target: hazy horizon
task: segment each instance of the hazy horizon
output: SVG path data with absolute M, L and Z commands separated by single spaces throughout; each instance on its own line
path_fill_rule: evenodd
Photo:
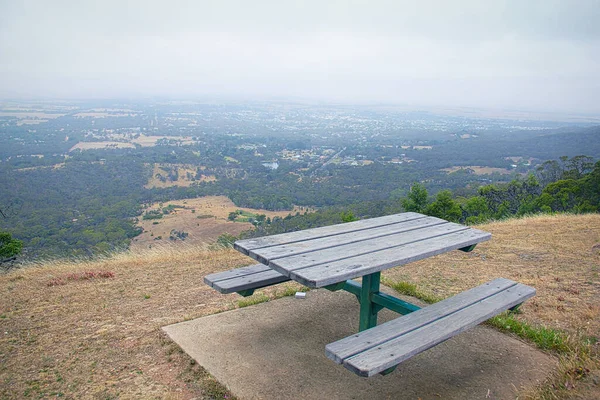
M 345 1 L 317 2 L 227 1 L 123 2 L 12 2 L 0 0 L 0 98 L 29 99 L 177 98 L 182 99 L 212 98 L 328 102 L 372 104 L 377 103 L 411 106 L 466 107 L 591 114 L 600 114 L 600 25 L 600 3 L 596 1 L 512 1 L 484 2 L 463 0 L 459 2 Z

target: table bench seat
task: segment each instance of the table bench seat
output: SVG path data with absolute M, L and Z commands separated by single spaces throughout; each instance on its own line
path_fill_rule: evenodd
M 359 375 L 367 377 L 388 372 L 400 363 L 506 310 L 516 306 L 535 295 L 534 288 L 503 278 L 499 278 L 432 305 L 359 333 L 326 345 L 326 356 Z
M 284 282 L 291 279 L 263 264 L 256 264 L 223 272 L 211 274 L 204 277 L 204 282 L 219 292 L 225 294 L 236 292 L 244 296 L 248 296 L 252 294 L 254 290 L 260 288 Z

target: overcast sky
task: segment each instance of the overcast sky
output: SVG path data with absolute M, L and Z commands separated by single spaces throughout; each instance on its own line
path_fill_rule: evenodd
M 600 0 L 536 1 L 532 0 L 348 1 L 265 1 L 261 0 L 135 1 L 22 1 L 0 0 L 0 98 L 46 97 L 57 98 L 87 98 L 165 96 L 183 98 L 222 96 L 247 99 L 299 99 L 356 102 L 381 102 L 414 105 L 462 106 L 600 113 Z

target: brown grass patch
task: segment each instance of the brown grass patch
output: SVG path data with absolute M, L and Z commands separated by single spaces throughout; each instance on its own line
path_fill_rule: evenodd
M 193 180 L 188 178 L 188 173 L 192 175 L 195 178 L 198 166 L 187 164 L 164 164 L 154 163 L 152 176 L 144 187 L 149 188 L 163 188 L 176 186 L 183 187 L 188 187 L 194 183 L 203 182 L 209 182 L 216 181 L 216 177 L 213 175 L 202 175 L 200 179 Z M 173 181 L 167 180 L 164 182 L 159 179 L 159 175 L 168 178 L 168 173 L 160 167 L 165 167 L 171 169 L 177 169 L 178 175 L 178 181 Z M 205 167 L 200 167 L 201 169 L 205 169 Z
M 94 149 L 129 148 L 135 148 L 134 144 L 123 142 L 100 141 L 98 142 L 80 142 L 73 146 L 69 151 L 80 150 L 84 151 L 87 150 Z
M 475 175 L 486 175 L 494 173 L 497 173 L 505 175 L 510 174 L 513 172 L 512 170 L 503 168 L 486 167 L 476 166 L 453 166 L 455 167 L 445 168 L 441 170 L 450 173 L 466 169 L 472 170 Z
M 131 143 L 137 144 L 143 147 L 150 147 L 155 146 L 157 141 L 161 139 L 164 139 L 178 141 L 184 145 L 193 144 L 194 142 L 191 137 L 187 136 L 186 137 L 176 136 L 147 136 L 142 134 L 137 137 L 130 139 Z
M 44 123 L 48 121 L 47 119 L 40 119 L 32 120 L 22 119 L 17 122 L 17 126 L 28 125 L 36 125 L 42 123 Z
M 574 215 L 540 216 L 492 223 L 476 227 L 492 233 L 492 240 L 478 245 L 472 253 L 452 252 L 391 270 L 385 273 L 388 278 L 413 282 L 434 294 L 444 297 L 457 293 L 497 277 L 505 277 L 535 287 L 537 291 L 536 297 L 524 304 L 522 318 L 528 322 L 566 331 L 588 335 L 600 335 L 600 256 L 592 251 L 592 246 L 600 241 L 600 214 Z
M 272 218 L 276 216 L 284 217 L 291 213 L 300 212 L 300 208 L 296 208 L 292 211 L 281 211 L 277 212 L 238 207 L 226 196 L 208 196 L 198 198 L 177 200 L 163 203 L 155 203 L 143 211 L 157 210 L 170 205 L 182 206 L 186 208 L 176 208 L 169 214 L 158 220 L 141 220 L 137 223 L 145 231 L 132 241 L 131 249 L 144 249 L 159 244 L 165 244 L 178 245 L 182 241 L 170 242 L 169 237 L 172 230 L 183 231 L 190 235 L 184 241 L 189 244 L 213 244 L 221 234 L 227 233 L 238 236 L 241 232 L 254 228 L 252 224 L 247 222 L 232 222 L 228 220 L 229 213 L 241 210 L 256 214 L 264 214 L 268 217 Z M 159 236 L 163 239 L 157 241 Z
M 53 113 L 49 113 L 33 111 L 22 111 L 24 112 L 16 111 L 4 110 L 0 112 L 0 117 L 16 117 L 20 119 L 34 119 L 32 118 L 41 119 L 54 119 L 65 115 L 66 114 Z
M 0 276 L 0 397 L 13 399 L 50 397 L 81 398 L 172 398 L 183 399 L 211 397 L 205 392 L 212 379 L 160 333 L 161 326 L 232 308 L 240 297 L 236 295 L 219 295 L 202 281 L 205 274 L 247 264 L 251 261 L 234 251 L 211 252 L 201 248 L 180 247 L 176 250 L 163 248 L 139 253 L 125 253 L 103 260 L 76 263 L 57 261 L 31 267 Z M 111 272 L 113 277 L 86 279 L 90 272 Z M 53 279 L 65 279 L 74 277 L 65 285 L 47 285 Z
M 138 115 L 134 113 L 114 112 L 97 112 L 91 111 L 93 112 L 82 112 L 74 114 L 74 117 L 78 117 L 82 118 L 87 117 L 97 118 L 116 117 L 126 117 Z

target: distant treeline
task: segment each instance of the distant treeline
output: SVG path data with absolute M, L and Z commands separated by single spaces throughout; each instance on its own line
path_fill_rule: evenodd
M 508 183 L 487 185 L 479 188 L 477 195 L 468 197 L 457 197 L 449 190 L 439 191 L 434 197 L 430 197 L 425 187 L 420 183 L 413 184 L 407 196 L 398 200 L 390 200 L 358 203 L 347 207 L 331 207 L 311 213 L 299 214 L 254 221 L 256 229 L 242 233 L 243 238 L 275 234 L 346 222 L 354 219 L 376 217 L 406 211 L 418 212 L 455 222 L 471 224 L 533 214 L 558 212 L 591 213 L 600 212 L 600 161 L 593 164 L 593 158 L 585 156 L 563 157 L 559 160 L 547 161 L 540 166 L 535 174 L 531 174 L 527 177 L 515 179 Z M 221 243 L 238 239 L 229 236 Z

